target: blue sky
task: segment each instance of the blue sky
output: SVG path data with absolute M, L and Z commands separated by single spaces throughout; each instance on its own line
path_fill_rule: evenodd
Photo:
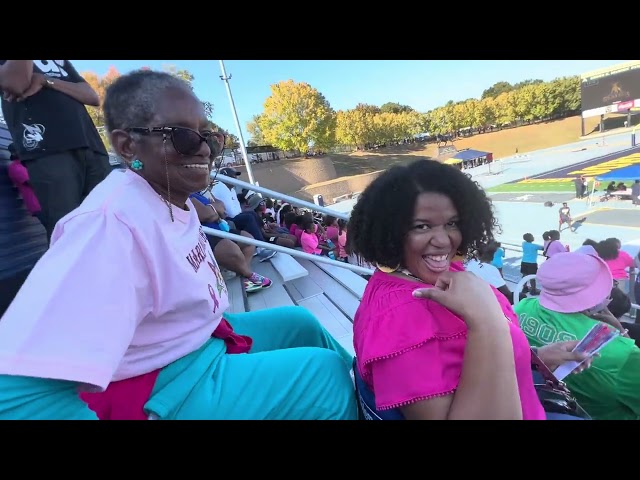
M 264 102 L 270 94 L 270 85 L 288 79 L 307 82 L 323 94 L 335 110 L 352 108 L 360 102 L 379 106 L 387 102 L 396 102 L 410 106 L 419 111 L 426 111 L 445 104 L 449 100 L 459 101 L 469 98 L 479 98 L 484 90 L 499 81 L 517 82 L 537 78 L 547 81 L 557 77 L 580 74 L 591 70 L 621 63 L 628 60 L 225 60 L 226 73 L 232 75 L 230 83 L 245 142 L 249 140 L 245 125 L 254 115 L 262 112 Z M 199 97 L 214 104 L 214 121 L 237 136 L 237 132 L 224 84 L 220 79 L 221 72 L 218 60 L 72 60 L 78 71 L 91 70 L 102 76 L 112 64 L 121 74 L 145 66 L 158 70 L 164 65 L 174 65 L 180 69 L 188 69 L 194 76 L 194 90 Z

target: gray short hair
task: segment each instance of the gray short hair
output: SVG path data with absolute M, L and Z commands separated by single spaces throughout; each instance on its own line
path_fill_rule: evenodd
M 119 77 L 107 88 L 103 105 L 106 129 L 109 133 L 117 129 L 124 129 L 130 127 L 144 127 L 152 124 L 156 116 L 156 107 L 158 99 L 164 90 L 172 88 L 181 89 L 192 92 L 190 86 L 183 80 L 169 73 L 145 69 L 134 71 Z

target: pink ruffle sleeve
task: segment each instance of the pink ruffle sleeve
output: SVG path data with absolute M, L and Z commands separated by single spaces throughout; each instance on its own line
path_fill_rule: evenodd
M 436 302 L 413 298 L 412 292 L 423 285 L 377 271 L 370 280 L 354 320 L 354 345 L 360 374 L 373 391 L 376 399 L 376 407 L 380 410 L 393 409 L 426 399 L 453 394 L 458 387 L 463 365 L 467 334 L 467 324 L 459 317 Z M 531 375 L 529 346 L 518 325 L 518 318 L 505 296 L 493 289 L 505 315 L 510 320 L 520 387 L 526 418 L 539 418 L 544 416 L 536 395 Z M 451 271 L 460 271 L 459 265 L 452 265 Z

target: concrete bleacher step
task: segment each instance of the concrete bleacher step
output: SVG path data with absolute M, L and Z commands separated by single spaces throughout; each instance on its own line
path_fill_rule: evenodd
M 308 298 L 296 302 L 301 306 L 309 310 L 320 322 L 328 332 L 344 347 L 353 354 L 353 327 L 351 322 L 325 295 L 318 295 Z
M 337 281 L 314 263 L 305 259 L 298 259 L 302 266 L 306 268 L 309 274 L 308 280 L 313 281 L 317 287 L 346 317 L 352 322 L 360 303 L 360 298 L 350 290 Z M 308 283 L 299 289 L 311 293 L 315 293 Z M 298 289 L 297 280 L 291 283 Z
M 293 300 L 297 303 L 303 300 L 317 296 L 325 295 L 322 289 L 309 275 L 289 282 L 284 286 Z
M 252 293 L 246 294 L 243 288 L 243 293 L 247 299 L 247 311 L 252 311 L 282 306 L 294 306 L 294 302 L 285 288 L 274 266 L 269 262 L 259 262 L 255 257 L 252 263 L 252 270 L 261 275 L 268 277 L 273 283 L 271 287 Z
M 292 256 L 282 252 L 279 252 L 274 256 L 269 261 L 285 283 L 308 275 L 308 271 Z
M 367 280 L 361 276 L 349 270 L 333 265 L 317 262 L 313 262 L 318 267 L 355 295 L 358 299 L 362 298 L 365 289 L 367 285 Z
M 229 298 L 229 313 L 241 313 L 246 311 L 246 299 L 242 279 L 238 274 L 234 277 L 229 279 L 225 278 L 225 282 L 227 286 Z
M 227 281 L 230 298 L 230 312 L 252 311 L 283 306 L 298 305 L 308 309 L 331 335 L 349 352 L 354 353 L 353 344 L 353 318 L 359 305 L 359 296 L 351 290 L 360 291 L 362 284 L 348 275 L 341 275 L 333 270 L 326 271 L 320 268 L 313 262 L 303 259 L 298 259 L 279 252 L 272 260 L 282 255 L 291 259 L 298 267 L 298 273 L 291 275 L 287 270 L 281 271 L 276 267 L 285 268 L 296 268 L 288 259 L 275 264 L 269 262 L 261 262 L 255 257 L 252 262 L 252 270 L 271 279 L 273 283 L 270 288 L 247 294 L 244 290 L 241 276 L 237 276 Z M 366 284 L 365 280 L 354 274 L 358 278 Z M 341 277 L 338 281 L 333 275 Z M 343 283 L 350 285 L 349 289 Z M 303 269 L 305 275 L 301 275 Z

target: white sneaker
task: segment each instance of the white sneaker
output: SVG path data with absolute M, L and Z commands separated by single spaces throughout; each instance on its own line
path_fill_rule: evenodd
M 230 280 L 236 277 L 237 275 L 236 273 L 226 269 L 221 269 L 221 273 L 224 279 L 226 280 Z
M 277 251 L 264 248 L 262 248 L 258 254 L 260 258 L 259 262 L 263 262 L 273 257 L 277 254 Z

